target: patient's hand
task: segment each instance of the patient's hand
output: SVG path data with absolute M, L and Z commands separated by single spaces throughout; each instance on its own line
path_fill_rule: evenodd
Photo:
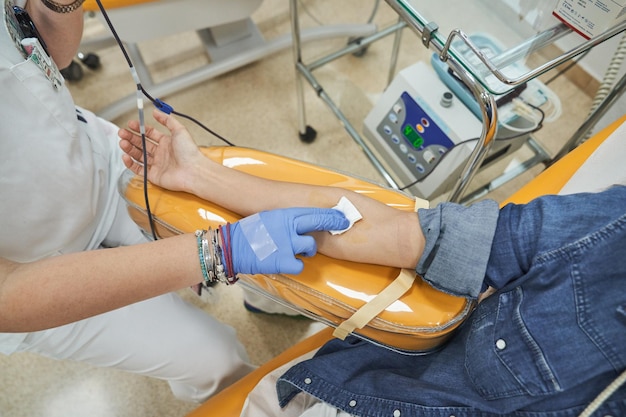
M 197 146 L 187 129 L 177 121 L 175 117 L 156 110 L 153 113 L 155 120 L 168 129 L 171 134 L 165 134 L 151 126 L 146 126 L 146 144 L 148 171 L 148 180 L 157 185 L 175 191 L 184 191 L 188 189 L 188 183 L 193 171 L 201 159 L 206 164 L 206 159 Z M 144 171 L 143 166 L 144 161 L 142 141 L 139 123 L 136 119 L 128 122 L 128 128 L 119 130 L 120 146 L 125 153 L 122 158 L 125 166 L 138 175 L 143 175 Z

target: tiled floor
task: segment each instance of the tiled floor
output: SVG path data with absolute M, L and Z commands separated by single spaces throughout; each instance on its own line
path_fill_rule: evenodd
M 289 48 L 267 58 L 166 98 L 179 112 L 188 113 L 239 145 L 257 148 L 321 164 L 380 182 L 381 178 L 362 152 L 331 113 L 308 87 L 306 97 L 308 122 L 318 131 L 317 141 L 305 145 L 298 139 L 292 56 Z M 57 362 L 27 354 L 0 357 L 0 417 L 102 416 L 183 416 L 196 406 L 176 400 L 165 383 L 112 370 L 96 369 L 81 364 Z M 363 120 L 385 87 L 392 39 L 386 38 L 370 47 L 364 57 L 347 56 L 315 72 L 324 86 L 352 121 Z M 244 310 L 239 288 L 221 288 L 219 302 L 202 306 L 205 310 L 235 327 L 255 363 L 263 363 L 308 333 L 311 321 L 251 314 Z M 134 85 L 118 49 L 110 48 L 99 52 L 103 67 L 97 72 L 87 71 L 83 80 L 70 86 L 78 104 L 97 111 L 117 98 L 134 91 Z M 555 122 L 547 125 L 536 134 L 537 140 L 553 155 L 577 128 L 578 124 L 586 115 L 591 99 L 563 76 L 549 86 L 556 91 L 563 105 L 563 115 Z M 193 34 L 184 34 L 142 44 L 146 59 L 156 71 L 155 79 L 167 77 L 190 66 L 202 65 L 207 62 Z M 305 1 L 301 24 L 306 28 L 322 23 L 362 23 L 370 16 L 372 1 Z M 288 1 L 267 0 L 253 16 L 264 36 L 269 39 L 289 32 Z M 412 33 L 405 31 L 398 69 L 420 60 L 428 60 L 430 55 Z M 337 39 L 305 45 L 305 57 L 314 57 L 345 42 Z M 489 196 L 501 200 L 539 171 L 537 167 L 513 182 L 497 190 Z M 375 23 L 383 25 L 395 23 L 397 16 L 382 1 Z M 192 124 L 187 123 L 200 145 L 220 145 L 219 141 Z M 135 115 L 134 111 L 113 120 L 120 125 Z M 91 30 L 97 25 L 89 24 L 87 29 Z

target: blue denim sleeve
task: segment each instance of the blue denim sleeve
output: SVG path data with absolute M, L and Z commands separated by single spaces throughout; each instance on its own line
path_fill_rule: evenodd
M 494 238 L 491 256 L 486 273 L 485 283 L 497 289 L 520 285 L 528 278 L 527 272 L 532 268 L 534 263 L 546 256 L 555 256 L 558 250 L 577 241 L 591 232 L 599 229 L 614 219 L 615 213 L 623 213 L 626 190 L 625 186 L 615 186 L 598 193 L 581 193 L 562 196 L 550 195 L 542 196 L 524 205 L 508 204 L 500 210 L 496 234 Z
M 483 288 L 483 283 L 499 214 L 499 207 L 495 201 L 485 200 L 468 207 L 452 203 L 443 203 L 432 209 L 422 209 L 418 210 L 419 221 L 426 240 L 424 252 L 416 268 L 416 272 L 437 289 L 455 295 L 476 298 Z

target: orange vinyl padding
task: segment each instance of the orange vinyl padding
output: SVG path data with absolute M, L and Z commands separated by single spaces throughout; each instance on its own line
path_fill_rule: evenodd
M 303 272 L 296 275 L 239 275 L 242 281 L 305 310 L 338 326 L 369 300 L 383 291 L 401 273 L 399 268 L 345 261 L 318 254 L 314 257 L 302 259 L 305 265 Z M 365 326 L 353 331 L 363 336 L 400 349 L 414 351 L 427 351 L 444 342 L 455 328 L 459 326 L 471 310 L 473 303 L 462 297 L 456 297 L 437 290 L 418 277 L 413 284 L 397 301 L 398 308 L 388 308 L 381 312 Z M 214 161 L 255 176 L 277 180 L 341 187 L 370 197 L 400 210 L 414 211 L 415 200 L 407 195 L 378 185 L 308 163 L 253 149 L 233 147 L 202 148 L 202 152 Z M 185 193 L 173 192 L 148 184 L 149 199 L 157 236 L 165 237 L 184 232 L 192 233 L 196 230 L 239 220 L 240 216 L 213 203 Z M 126 183 L 124 193 L 131 217 L 145 230 L 150 230 L 145 209 L 143 178 L 135 176 Z
M 100 0 L 105 10 L 124 7 L 133 6 L 144 3 L 153 2 L 159 0 Z M 100 10 L 96 1 L 94 0 L 86 0 L 83 5 L 84 11 L 98 11 Z
M 239 417 L 248 394 L 265 375 L 282 365 L 304 354 L 320 347 L 332 338 L 332 329 L 328 328 L 295 345 L 207 401 L 190 413 L 187 417 Z M 625 115 L 582 144 L 528 183 L 502 204 L 511 203 L 523 204 L 539 196 L 549 194 L 557 194 L 578 169 L 604 140 L 623 123 L 626 121 Z

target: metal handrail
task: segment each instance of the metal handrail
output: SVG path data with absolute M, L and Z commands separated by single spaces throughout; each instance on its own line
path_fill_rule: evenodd
M 462 171 L 460 176 L 448 196 L 448 200 L 454 202 L 460 202 L 469 184 L 477 172 L 495 139 L 497 128 L 497 110 L 494 96 L 488 93 L 485 89 L 468 70 L 459 64 L 456 60 L 452 59 L 448 63 L 470 90 L 479 104 L 481 112 L 483 125 L 479 140 Z M 436 50 L 440 55 L 447 51 L 446 44 L 441 45 L 434 36 L 438 25 L 430 23 L 425 24 L 417 20 L 395 1 L 387 0 L 388 4 L 408 23 L 408 27 L 415 31 L 421 38 L 424 45 Z
M 498 80 L 507 85 L 514 86 L 523 84 L 537 77 L 561 64 L 570 60 L 625 30 L 626 30 L 626 21 L 576 47 L 545 63 L 529 71 L 517 78 L 508 77 L 499 69 L 515 61 L 523 56 L 527 55 L 572 32 L 565 24 L 561 23 L 531 38 L 519 45 L 497 56 L 489 58 L 477 48 L 471 40 L 463 31 L 456 29 L 451 31 L 443 48 L 440 55 L 441 59 L 445 62 L 452 54 L 450 48 L 454 38 L 458 37 L 474 52 L 477 57 Z

